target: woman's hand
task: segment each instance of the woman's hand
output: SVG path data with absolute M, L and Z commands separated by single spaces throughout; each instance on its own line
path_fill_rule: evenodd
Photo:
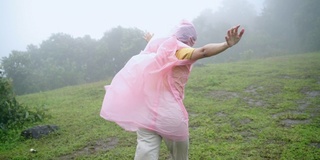
M 231 47 L 239 42 L 242 36 L 243 35 L 245 30 L 243 29 L 241 30 L 239 34 L 238 35 L 238 30 L 240 26 L 239 24 L 238 26 L 236 26 L 228 30 L 227 35 L 225 38 L 226 42 L 229 48 L 230 47 Z
M 151 40 L 154 35 L 153 33 L 151 34 L 150 32 L 146 32 L 143 38 L 148 42 Z

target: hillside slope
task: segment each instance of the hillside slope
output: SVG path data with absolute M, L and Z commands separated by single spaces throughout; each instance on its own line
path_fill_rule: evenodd
M 312 160 L 320 157 L 320 53 L 304 54 L 233 63 L 214 64 L 194 68 L 186 88 L 185 104 L 189 113 L 190 141 L 190 149 L 189 156 L 190 160 L 205 159 L 304 159 Z M 105 92 L 103 86 L 109 82 L 105 81 L 85 85 L 68 87 L 56 90 L 18 97 L 19 102 L 29 106 L 44 106 L 48 109 L 47 114 L 52 116 L 39 124 L 55 124 L 61 128 L 58 132 L 37 140 L 10 140 L 0 147 L 0 159 L 107 159 L 133 159 L 135 151 L 136 139 L 135 133 L 127 132 L 123 130 L 114 123 L 103 120 L 99 115 L 102 100 Z M 164 145 L 162 145 L 160 159 L 164 160 L 168 159 L 169 154 Z M 36 149 L 37 153 L 28 152 L 31 148 Z

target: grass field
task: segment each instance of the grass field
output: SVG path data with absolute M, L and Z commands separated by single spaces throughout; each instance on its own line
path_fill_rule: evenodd
M 304 54 L 278 57 L 233 63 L 213 64 L 200 67 L 194 67 L 186 88 L 185 105 L 189 113 L 190 143 L 189 160 L 204 160 L 219 159 L 223 160 L 234 159 L 258 160 L 263 159 L 286 159 L 290 160 L 297 159 L 313 160 L 320 159 L 320 53 L 310 53 Z M 99 115 L 102 100 L 105 92 L 103 86 L 109 82 L 105 81 L 96 83 L 63 88 L 51 91 L 17 97 L 20 103 L 33 107 L 43 106 L 48 109 L 47 113 L 51 117 L 38 124 L 54 124 L 59 126 L 59 131 L 43 138 L 27 140 L 13 136 L 8 137 L 8 141 L 0 146 L 0 159 L 35 159 L 44 160 L 95 159 L 128 160 L 133 159 L 136 145 L 136 133 L 126 132 L 113 123 L 103 120 Z M 169 153 L 163 143 L 161 147 L 160 160 L 169 160 Z M 36 149 L 37 153 L 30 153 L 31 148 Z

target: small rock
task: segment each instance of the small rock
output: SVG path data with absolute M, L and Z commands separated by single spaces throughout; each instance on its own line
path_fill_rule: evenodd
M 33 138 L 38 139 L 45 135 L 47 135 L 57 130 L 58 130 L 58 126 L 54 125 L 43 125 L 41 126 L 36 126 L 25 130 L 21 132 L 21 136 L 23 136 L 23 137 L 28 139 L 29 138 Z
M 30 150 L 31 153 L 37 153 L 37 150 L 36 150 L 32 148 Z

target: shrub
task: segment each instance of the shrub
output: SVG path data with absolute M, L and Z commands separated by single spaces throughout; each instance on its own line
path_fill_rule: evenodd
M 5 136 L 6 136 L 9 130 L 20 129 L 22 128 L 29 123 L 32 123 L 37 122 L 42 120 L 45 115 L 45 113 L 43 109 L 36 108 L 35 112 L 31 110 L 26 106 L 19 104 L 16 99 L 12 89 L 12 85 L 10 81 L 6 78 L 0 76 L 0 140 L 2 141 L 4 137 Z

